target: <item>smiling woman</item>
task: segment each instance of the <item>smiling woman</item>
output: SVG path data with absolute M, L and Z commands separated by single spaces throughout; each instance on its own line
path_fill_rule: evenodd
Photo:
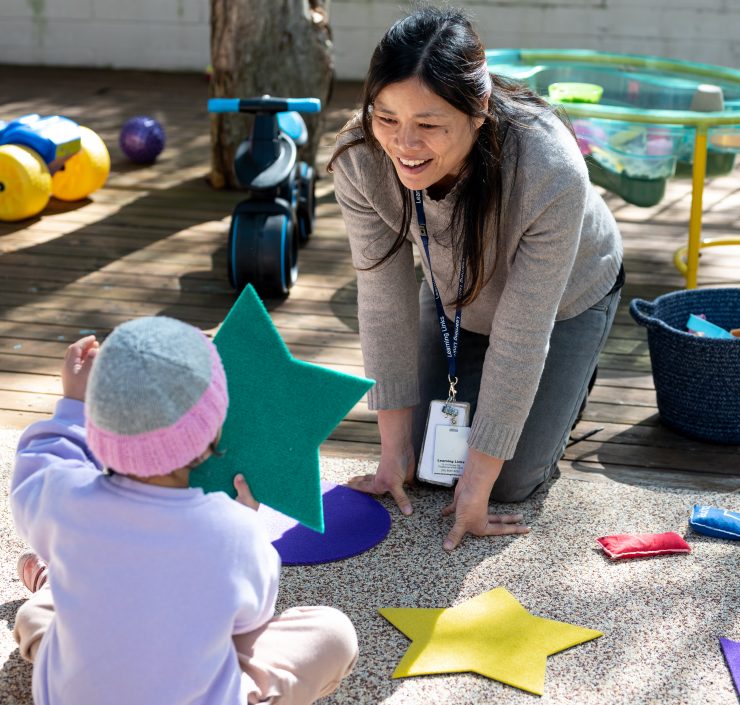
M 413 510 L 403 485 L 411 483 L 419 460 L 419 477 L 449 486 L 460 476 L 453 498 L 444 512 L 456 518 L 443 547 L 454 549 L 467 533 L 481 536 L 527 532 L 520 515 L 489 515 L 488 501 L 515 502 L 525 499 L 553 478 L 572 426 L 585 399 L 616 310 L 623 281 L 621 239 L 613 216 L 589 182 L 587 169 L 571 129 L 545 102 L 525 87 L 488 73 L 483 45 L 468 19 L 460 11 L 425 7 L 394 24 L 381 39 L 370 62 L 361 111 L 341 130 L 330 166 L 347 229 L 358 280 L 358 315 L 366 375 L 376 380 L 367 402 L 378 414 L 382 456 L 376 473 L 352 480 L 353 487 L 371 493 L 390 492 L 405 515 Z M 413 247 L 420 248 L 424 278 L 419 288 L 414 273 Z

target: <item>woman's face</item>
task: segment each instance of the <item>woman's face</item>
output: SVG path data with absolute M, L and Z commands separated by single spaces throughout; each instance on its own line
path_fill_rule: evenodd
M 372 109 L 372 129 L 377 140 L 391 159 L 403 185 L 412 190 L 423 190 L 445 179 L 452 181 L 459 173 L 472 147 L 477 135 L 477 130 L 483 122 L 482 118 L 471 119 L 428 88 L 416 77 L 400 82 L 389 84 L 378 93 Z

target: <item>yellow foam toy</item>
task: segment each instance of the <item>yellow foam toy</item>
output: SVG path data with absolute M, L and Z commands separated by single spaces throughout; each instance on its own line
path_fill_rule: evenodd
M 381 608 L 379 613 L 413 641 L 411 645 L 393 673 L 393 678 L 428 674 L 472 672 L 538 695 L 543 695 L 546 666 L 546 657 L 603 635 L 598 631 L 531 615 L 506 588 L 499 587 L 451 608 L 443 609 Z
M 64 163 L 63 167 L 52 176 L 52 192 L 55 198 L 66 201 L 75 201 L 83 199 L 104 185 L 110 171 L 110 158 L 109 153 L 103 141 L 95 132 L 88 128 L 80 125 L 81 149 Z
M 34 216 L 45 208 L 51 195 L 51 177 L 45 162 L 35 151 L 19 145 L 1 145 L 0 150 L 0 221 L 16 221 Z

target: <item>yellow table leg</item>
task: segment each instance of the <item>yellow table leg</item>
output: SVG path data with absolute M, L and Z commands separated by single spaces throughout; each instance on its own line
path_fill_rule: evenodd
M 696 288 L 697 284 L 699 257 L 701 245 L 702 211 L 703 190 L 706 173 L 707 155 L 707 127 L 697 126 L 696 131 L 693 159 L 692 186 L 692 197 L 689 226 L 689 232 L 686 276 L 686 289 Z

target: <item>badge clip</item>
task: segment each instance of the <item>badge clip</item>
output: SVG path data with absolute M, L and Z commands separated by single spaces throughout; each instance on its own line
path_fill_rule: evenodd
M 446 402 L 442 408 L 442 413 L 448 417 L 451 425 L 457 425 L 457 417 L 459 413 L 459 409 L 452 405 L 456 402 L 456 385 L 458 381 L 457 376 L 453 379 L 448 374 L 449 388 L 448 397 Z

